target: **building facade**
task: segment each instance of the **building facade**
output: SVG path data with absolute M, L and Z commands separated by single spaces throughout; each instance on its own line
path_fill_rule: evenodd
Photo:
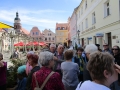
M 103 45 L 104 43 L 108 43 L 110 47 L 116 45 L 120 46 L 120 0 L 82 0 L 76 12 L 77 14 L 77 30 L 80 30 L 80 43 L 82 46 L 93 43 L 96 44 L 100 44 L 100 48 L 103 49 Z
M 72 38 L 70 38 L 72 42 L 72 44 L 75 48 L 75 43 L 78 44 L 77 31 L 77 16 L 76 12 L 77 8 L 75 8 L 70 19 L 70 32 L 69 30 L 70 34 L 70 37 Z
M 56 23 L 56 31 L 55 29 L 56 33 L 56 44 L 62 44 L 66 46 L 68 45 L 68 23 Z
M 50 45 L 51 44 L 55 44 L 55 33 L 53 32 L 49 29 L 50 30 L 45 29 L 42 33 L 43 35 L 43 39 L 46 44 Z
M 32 37 L 33 41 L 40 42 L 44 41 L 43 40 L 43 36 L 39 29 L 37 28 L 39 27 L 33 27 L 31 31 L 30 32 L 30 36 Z

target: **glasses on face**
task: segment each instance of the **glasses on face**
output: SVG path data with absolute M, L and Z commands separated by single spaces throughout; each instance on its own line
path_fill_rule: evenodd
M 107 45 L 102 45 L 105 46 L 109 46 Z
M 63 49 L 65 48 L 61 48 L 59 49 Z
M 111 50 L 117 50 L 119 49 L 114 49 L 114 48 Z

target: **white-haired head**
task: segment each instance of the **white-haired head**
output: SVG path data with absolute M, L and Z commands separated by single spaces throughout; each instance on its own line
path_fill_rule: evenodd
M 98 49 L 96 45 L 94 44 L 90 44 L 86 46 L 85 49 L 85 53 L 89 53 L 90 54 L 94 52 L 98 51 Z
M 42 66 L 48 66 L 50 61 L 54 59 L 54 55 L 50 52 L 46 51 L 42 52 L 40 52 L 39 57 L 39 61 Z
M 55 44 L 51 44 L 50 47 L 51 48 L 52 47 L 56 48 L 56 45 Z

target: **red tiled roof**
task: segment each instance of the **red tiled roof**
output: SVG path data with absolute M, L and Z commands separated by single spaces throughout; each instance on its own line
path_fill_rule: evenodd
M 4 29 L 0 28 L 0 32 Z
M 23 28 L 21 28 L 21 32 L 22 30 L 25 34 L 29 35 L 30 32 L 27 30 Z

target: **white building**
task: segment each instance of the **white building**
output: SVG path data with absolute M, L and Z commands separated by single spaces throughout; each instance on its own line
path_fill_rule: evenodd
M 104 48 L 102 47 L 104 42 L 108 43 L 110 46 L 111 47 L 115 45 L 116 45 L 120 46 L 120 0 L 82 0 L 76 12 L 77 14 L 77 30 L 80 30 L 80 42 L 82 46 L 92 43 L 96 44 L 100 44 L 101 49 Z

